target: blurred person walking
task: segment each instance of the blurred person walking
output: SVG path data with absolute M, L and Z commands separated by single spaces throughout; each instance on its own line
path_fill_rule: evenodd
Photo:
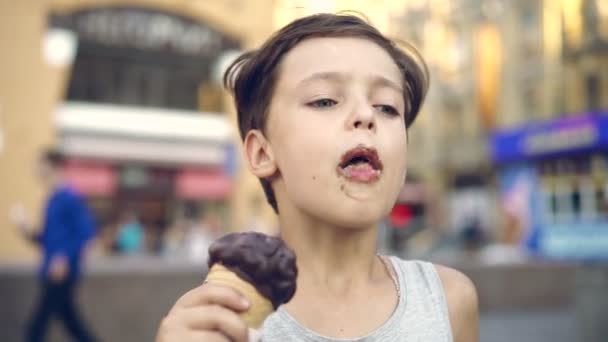
M 49 319 L 54 315 L 61 319 L 67 331 L 78 341 L 94 341 L 95 339 L 81 318 L 75 304 L 76 289 L 80 278 L 81 264 L 87 244 L 95 235 L 94 221 L 83 199 L 73 190 L 64 183 L 62 168 L 65 158 L 61 152 L 49 149 L 42 154 L 37 166 L 38 177 L 50 192 L 41 229 L 36 231 L 30 227 L 28 217 L 22 207 L 13 210 L 13 220 L 23 235 L 40 248 L 42 260 L 39 270 L 40 296 L 26 331 L 26 341 L 44 341 Z
M 199 217 L 190 217 L 186 232 L 185 233 L 184 244 L 184 248 L 190 261 L 202 263 L 206 263 L 208 258 L 208 250 L 210 246 L 219 236 L 220 227 L 219 218 L 212 214 L 209 214 L 201 218 Z
M 136 214 L 133 210 L 128 210 L 122 214 L 120 219 L 117 239 L 116 243 L 119 252 L 126 255 L 133 255 L 141 253 L 143 249 L 144 230 Z

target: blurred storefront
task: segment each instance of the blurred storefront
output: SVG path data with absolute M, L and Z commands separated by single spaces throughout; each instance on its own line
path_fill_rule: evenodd
M 519 244 L 522 238 L 513 231 L 512 218 L 504 214 L 505 168 L 493 158 L 490 135 L 530 129 L 538 122 L 554 121 L 558 118 L 592 111 L 601 117 L 608 106 L 608 55 L 606 48 L 608 37 L 608 5 L 602 0 L 520 0 L 514 1 L 494 0 L 474 1 L 423 0 L 408 2 L 403 11 L 393 14 L 391 29 L 393 34 L 410 42 L 420 49 L 431 70 L 431 87 L 422 113 L 410 133 L 410 148 L 408 159 L 413 168 L 437 194 L 441 194 L 442 220 L 439 224 L 447 232 L 458 232 L 469 226 L 466 222 L 477 221 L 488 237 L 497 242 Z M 601 163 L 588 152 L 580 156 L 589 170 L 594 169 L 594 177 L 601 177 Z M 559 166 L 551 165 L 546 168 L 562 169 L 562 161 Z M 526 160 L 527 156 L 521 153 L 520 161 Z M 475 178 L 474 184 L 463 180 Z
M 226 119 L 216 114 L 100 104 L 66 103 L 57 112 L 58 145 L 70 157 L 66 169 L 67 180 L 87 197 L 96 214 L 101 229 L 110 229 L 125 212 L 133 210 L 146 230 L 147 236 L 157 240 L 187 206 L 199 215 L 218 216 L 224 228 L 230 226 L 230 199 L 232 191 L 236 157 L 231 125 Z
M 186 212 L 190 215 L 211 215 L 226 230 L 243 228 L 259 207 L 257 203 L 262 195 L 258 182 L 239 165 L 240 142 L 235 129 L 235 114 L 229 97 L 222 91 L 221 72 L 237 53 L 257 45 L 272 32 L 272 0 L 227 2 L 147 0 L 106 1 L 102 0 L 51 0 L 2 5 L 2 43 L 8 53 L 1 57 L 3 79 L 0 83 L 1 130 L 5 141 L 1 150 L 0 205 L 1 246 L 0 259 L 21 259 L 31 251 L 13 228 L 6 214 L 16 204 L 23 202 L 37 221 L 44 193 L 32 174 L 37 155 L 44 147 L 57 146 L 70 157 L 66 167 L 67 180 L 86 196 L 95 212 L 102 232 L 115 224 L 123 212 L 134 211 L 149 234 L 153 246 L 175 219 Z M 273 217 L 265 207 L 254 216 Z
M 102 236 L 127 211 L 132 211 L 144 229 L 148 242 L 147 251 L 159 252 L 164 234 L 188 204 L 197 215 L 219 215 L 223 227 L 230 226 L 229 204 L 234 172 L 234 133 L 227 116 L 222 114 L 223 108 L 220 83 L 215 75 L 221 57 L 241 48 L 236 40 L 202 23 L 184 17 L 143 8 L 129 7 L 105 7 L 77 11 L 62 15 L 51 15 L 51 28 L 73 32 L 78 38 L 78 47 L 67 91 L 67 101 L 55 112 L 59 146 L 70 158 L 67 171 L 68 179 L 88 197 L 97 217 Z M 96 181 L 107 186 L 88 186 Z M 211 213 L 209 208 L 219 212 Z
M 494 160 L 500 167 L 501 202 L 508 223 L 507 228 L 512 243 L 521 243 L 534 252 L 547 257 L 566 259 L 608 259 L 608 180 L 608 112 L 596 112 L 523 127 L 497 133 L 492 139 Z
M 517 72 L 508 82 L 504 82 L 504 100 L 500 107 L 499 124 L 493 131 L 488 143 L 492 149 L 492 158 L 497 168 L 504 236 L 509 242 L 525 246 L 534 253 L 547 257 L 565 259 L 606 259 L 608 248 L 608 222 L 606 218 L 606 138 L 608 99 L 608 5 L 605 1 L 585 0 L 565 0 L 531 2 L 521 7 L 521 16 L 514 16 L 512 22 L 525 32 L 535 32 L 521 43 L 522 48 L 511 51 L 504 63 L 504 69 Z

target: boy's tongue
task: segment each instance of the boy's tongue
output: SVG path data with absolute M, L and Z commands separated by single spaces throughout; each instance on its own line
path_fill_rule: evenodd
M 369 163 L 365 162 L 363 163 L 358 163 L 349 165 L 341 170 L 343 174 L 347 179 L 354 181 L 363 182 L 369 183 L 377 180 L 379 172 L 372 167 Z

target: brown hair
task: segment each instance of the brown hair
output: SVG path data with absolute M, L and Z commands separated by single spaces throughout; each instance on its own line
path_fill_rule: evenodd
M 429 79 L 426 65 L 415 48 L 409 44 L 401 43 L 399 47 L 396 41 L 387 38 L 365 20 L 352 14 L 341 13 L 337 14 L 315 14 L 294 21 L 270 37 L 259 49 L 244 53 L 231 64 L 224 75 L 224 86 L 233 93 L 237 112 L 239 130 L 243 140 L 249 130 L 257 129 L 264 131 L 270 105 L 278 75 L 279 66 L 284 55 L 305 39 L 324 37 L 353 37 L 367 39 L 379 45 L 390 55 L 399 68 L 404 81 L 405 123 L 406 128 L 412 124 L 418 113 L 427 91 Z M 261 179 L 261 183 L 269 203 L 278 214 L 278 207 L 269 180 Z
M 45 150 L 44 150 L 41 155 L 41 160 L 50 165 L 53 169 L 57 169 L 61 167 L 65 164 L 66 160 L 66 158 L 64 154 L 60 150 L 53 148 L 49 148 Z

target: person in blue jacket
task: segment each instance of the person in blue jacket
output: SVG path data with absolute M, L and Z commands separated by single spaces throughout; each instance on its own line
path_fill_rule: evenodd
M 62 321 L 66 329 L 76 341 L 95 341 L 94 337 L 80 316 L 75 304 L 76 289 L 81 275 L 81 264 L 87 244 L 95 236 L 95 226 L 93 218 L 83 198 L 64 182 L 62 169 L 65 159 L 64 155 L 56 150 L 48 150 L 41 155 L 37 172 L 39 177 L 50 192 L 43 218 L 42 228 L 37 231 L 32 230 L 28 224 L 26 216 L 22 211 L 14 217 L 17 225 L 24 236 L 38 246 L 42 255 L 42 259 L 38 276 L 41 286 L 41 293 L 30 322 L 27 327 L 26 336 L 26 341 L 43 341 L 50 318 L 55 315 Z

